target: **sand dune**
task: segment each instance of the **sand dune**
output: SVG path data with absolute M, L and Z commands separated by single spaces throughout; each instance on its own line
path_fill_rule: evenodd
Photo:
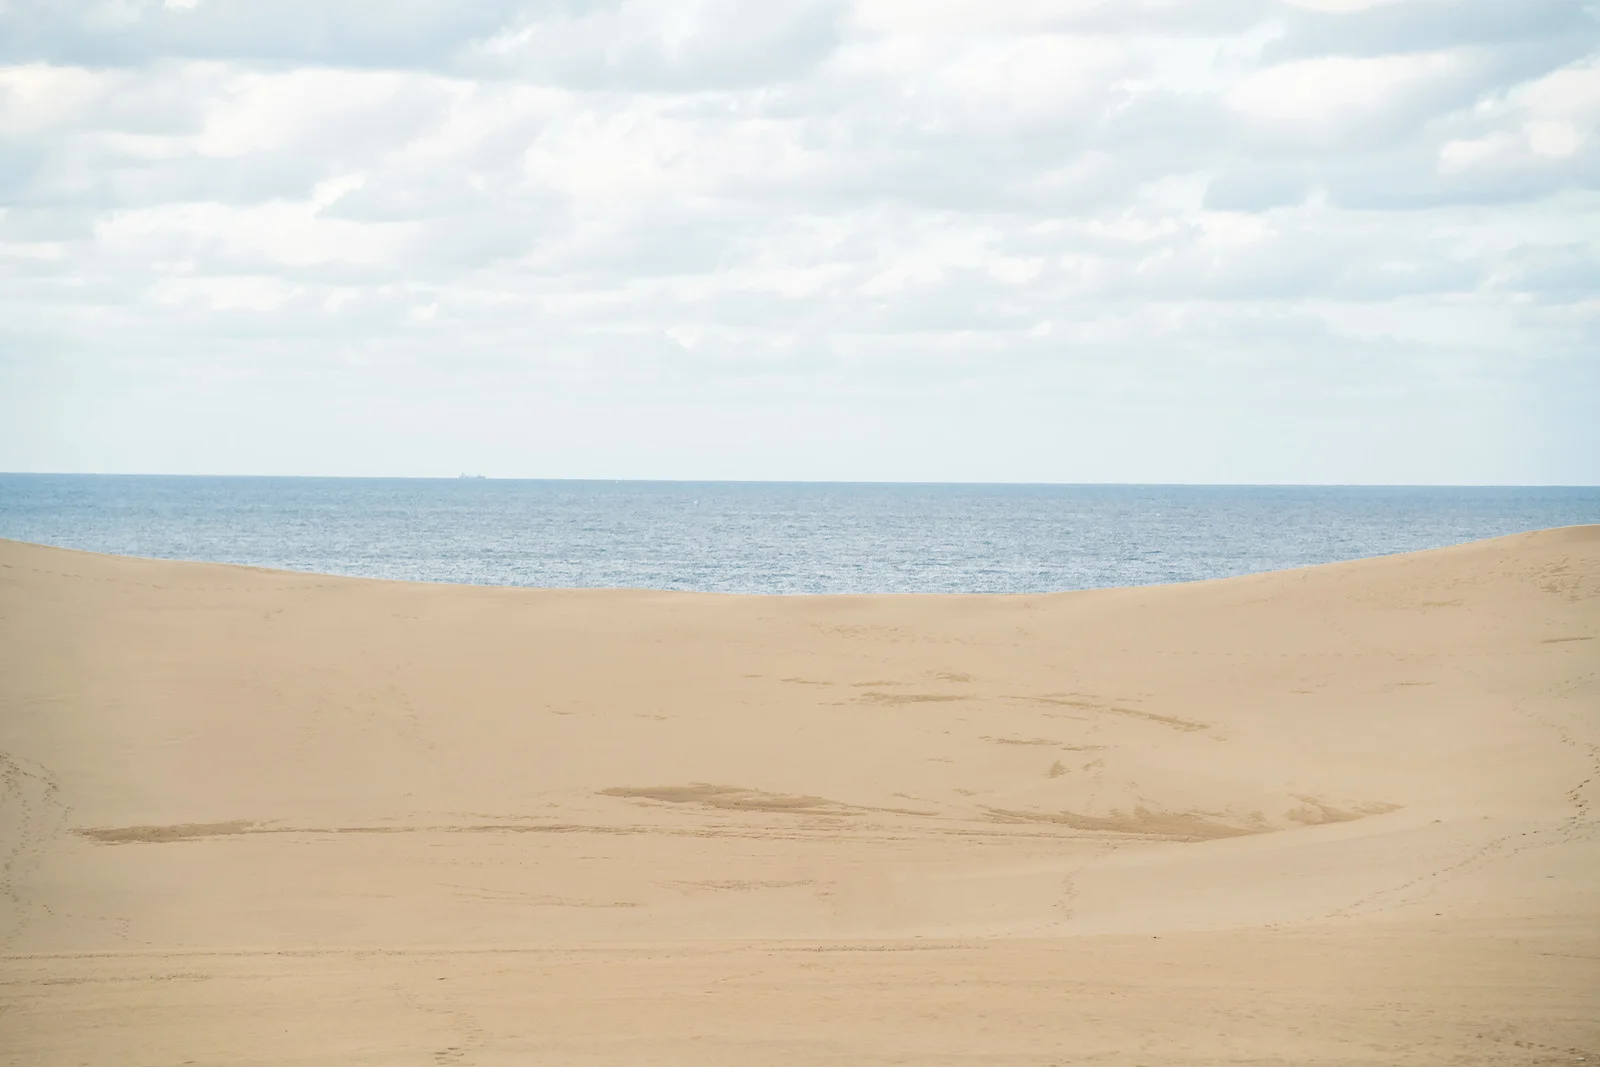
M 416 585 L 118 558 L 0 541 L 0 1063 L 720 1064 L 881 1063 L 1600 1063 L 1600 527 L 1581 526 L 1402 556 L 1190 585 L 1039 596 L 758 598 L 628 591 L 549 591 Z

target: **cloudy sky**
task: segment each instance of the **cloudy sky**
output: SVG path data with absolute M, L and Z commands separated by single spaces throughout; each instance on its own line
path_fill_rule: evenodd
M 0 470 L 907 480 L 1600 483 L 1600 6 L 1581 0 L 853 0 L 0 0 Z

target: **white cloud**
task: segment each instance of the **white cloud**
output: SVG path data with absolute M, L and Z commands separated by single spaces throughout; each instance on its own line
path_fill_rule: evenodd
M 1481 130 L 1474 136 L 1452 139 L 1441 146 L 1439 158 L 1443 172 L 1530 170 L 1559 173 L 1588 162 L 1592 171 L 1593 131 L 1600 126 L 1600 65 L 1591 60 L 1564 67 L 1537 79 L 1512 87 L 1506 92 L 1483 102 L 1470 118 Z
M 886 34 L 940 34 L 963 35 L 976 31 L 1024 31 L 1053 28 L 1066 16 L 1080 15 L 1104 6 L 1103 0 L 865 0 L 854 7 L 852 22 L 866 30 Z
M 1362 11 L 1391 4 L 1397 4 L 1405 0 L 1287 0 L 1290 6 L 1321 12 L 1344 14 Z
M 1490 408 L 1569 447 L 1495 459 L 1473 440 L 1394 459 L 1395 478 L 1594 480 L 1600 439 L 1566 399 L 1593 381 L 1600 278 L 1600 31 L 1559 0 L 1480 11 L 1481 33 L 1455 0 L 986 0 L 733 3 L 729 0 L 629 0 L 575 5 L 413 3 L 383 10 L 352 0 L 317 0 L 317 36 L 284 31 L 312 5 L 13 2 L 0 54 L 0 428 L 0 467 L 229 465 L 232 469 L 687 476 L 1139 478 L 1376 477 L 1313 441 L 1256 449 L 1285 418 L 1403 438 L 1420 405 L 1456 404 L 1439 428 L 1457 434 Z M 314 412 L 291 451 L 268 413 L 357 390 L 375 411 L 365 425 Z M 1214 469 L 1173 458 L 1170 426 L 1210 434 Z M 163 406 L 204 381 L 206 414 Z M 554 427 L 609 441 L 564 450 Z M 37 416 L 5 420 L 10 410 L 58 414 L 45 438 Z M 400 413 L 432 412 L 419 430 Z
M 1296 123 L 1375 118 L 1405 102 L 1404 97 L 1447 77 L 1459 69 L 1459 60 L 1448 53 L 1376 57 L 1329 56 L 1286 63 L 1261 70 L 1244 78 L 1228 95 L 1230 105 L 1249 116 L 1284 122 Z
M 1600 122 L 1600 63 L 1592 59 L 1568 66 L 1513 89 L 1511 98 L 1535 114 L 1565 116 Z
M 395 147 L 396 138 L 405 136 L 405 124 L 395 105 L 403 101 L 415 109 L 420 97 L 433 96 L 437 91 L 398 72 L 356 72 L 310 69 L 279 74 L 246 73 L 219 86 L 193 149 L 201 156 L 233 157 L 254 154 L 347 151 L 365 137 L 388 149 Z
M 109 90 L 112 77 L 83 69 L 33 63 L 0 69 L 0 131 L 12 135 L 41 134 L 79 121 Z
M 228 276 L 214 275 L 200 278 L 164 277 L 151 287 L 150 298 L 159 303 L 175 305 L 201 304 L 202 311 L 243 309 L 261 311 L 274 310 L 286 303 L 295 294 L 295 289 L 279 278 L 271 276 Z
M 1571 121 L 1545 119 L 1530 121 L 1523 129 L 1529 146 L 1535 154 L 1553 159 L 1565 159 L 1574 155 L 1585 138 L 1585 134 Z
M 220 265 L 247 263 L 263 268 L 290 268 L 342 262 L 371 264 L 394 260 L 402 251 L 405 235 L 414 228 L 411 224 L 364 225 L 320 216 L 318 198 L 297 202 L 270 202 L 243 208 L 204 202 L 164 205 L 112 214 L 96 227 L 96 251 L 106 259 L 136 268 L 140 264 L 183 272 L 205 268 L 213 261 Z

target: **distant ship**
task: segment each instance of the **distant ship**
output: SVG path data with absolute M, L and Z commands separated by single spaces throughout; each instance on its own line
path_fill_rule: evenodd
M 458 477 L 459 479 L 482 480 L 486 480 L 486 476 L 479 474 L 473 474 L 461 473 Z

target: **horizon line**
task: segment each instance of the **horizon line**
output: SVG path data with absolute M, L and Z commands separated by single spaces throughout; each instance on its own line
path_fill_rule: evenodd
M 884 486 L 1062 488 L 1165 488 L 1270 489 L 1274 488 L 1423 489 L 1600 489 L 1600 485 L 1544 482 L 1484 483 L 1470 482 L 1288 482 L 1045 481 L 889 479 L 676 478 L 541 476 L 501 476 L 466 473 L 451 475 L 273 474 L 69 471 L 0 471 L 0 478 L 240 479 L 244 480 L 472 482 L 679 485 L 864 486 Z

